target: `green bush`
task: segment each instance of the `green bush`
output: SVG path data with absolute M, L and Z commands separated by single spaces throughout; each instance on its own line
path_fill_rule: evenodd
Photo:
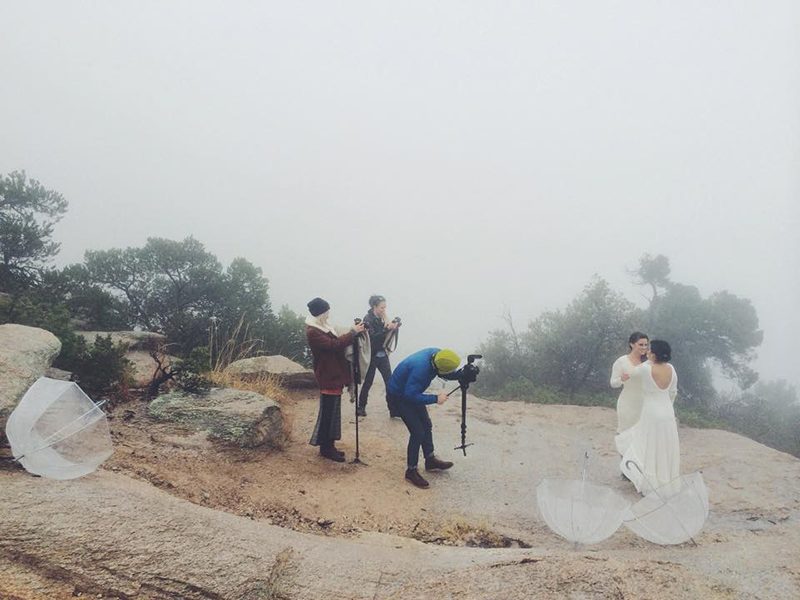
M 734 430 L 731 426 L 720 420 L 702 412 L 686 408 L 676 405 L 675 410 L 677 418 L 680 424 L 690 427 L 705 429 L 703 428 L 717 429 Z
M 207 347 L 197 347 L 192 349 L 187 358 L 182 360 L 176 361 L 172 371 L 174 380 L 182 390 L 192 393 L 201 393 L 207 391 L 212 384 L 206 374 L 210 369 L 210 355 Z
M 125 357 L 128 349 L 126 345 L 113 343 L 110 334 L 104 337 L 97 335 L 93 344 L 89 345 L 79 336 L 74 337 L 78 339 L 70 350 L 71 355 L 59 364 L 73 373 L 73 378 L 89 395 L 104 395 L 114 392 L 125 392 L 131 383 L 131 364 Z
M 502 401 L 520 401 L 539 404 L 554 404 L 588 406 L 602 406 L 612 408 L 616 406 L 616 400 L 612 394 L 599 393 L 569 394 L 556 388 L 548 386 L 538 386 L 525 377 L 519 377 L 502 387 L 491 399 Z
M 61 352 L 54 362 L 55 367 L 71 370 L 73 365 L 81 360 L 82 355 L 86 352 L 86 344 L 84 339 L 73 332 L 69 312 L 65 306 L 53 301 L 45 294 L 40 294 L 35 290 L 29 290 L 14 296 L 4 298 L 0 303 L 0 323 L 13 323 L 43 329 L 51 332 L 62 342 Z

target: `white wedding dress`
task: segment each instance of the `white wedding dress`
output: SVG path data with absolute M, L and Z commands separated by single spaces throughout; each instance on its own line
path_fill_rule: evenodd
M 646 362 L 633 369 L 630 381 L 638 380 L 642 386 L 643 396 L 643 404 L 640 418 L 633 427 L 623 431 L 615 437 L 615 444 L 622 457 L 620 468 L 622 472 L 635 486 L 638 491 L 645 494 L 654 486 L 664 493 L 671 493 L 670 484 L 679 490 L 680 460 L 679 438 L 673 405 L 677 392 L 677 373 L 671 364 L 672 377 L 666 389 L 661 389 L 652 377 L 652 363 Z
M 631 375 L 636 367 L 632 364 L 627 354 L 614 361 L 610 382 L 611 387 L 616 388 L 623 387 L 617 401 L 618 433 L 625 431 L 634 425 L 639 419 L 642 408 L 642 388 L 641 379 L 630 379 L 624 382 L 620 379 L 623 374 Z

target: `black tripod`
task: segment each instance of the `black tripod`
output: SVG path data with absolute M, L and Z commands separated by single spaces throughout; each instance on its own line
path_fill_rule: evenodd
M 355 403 L 354 401 L 356 436 L 356 449 L 355 458 L 350 462 L 353 464 L 360 464 L 366 466 L 368 465 L 360 460 L 359 445 L 359 429 L 358 400 L 359 392 L 358 387 L 361 382 L 361 373 L 359 351 L 359 334 L 355 333 L 353 340 L 353 354 L 352 369 Z M 356 318 L 354 323 L 359 324 L 362 319 Z
M 466 456 L 466 448 L 472 444 L 466 444 L 466 429 L 467 393 L 470 384 L 476 381 L 479 368 L 473 364 L 476 359 L 482 358 L 482 355 L 468 355 L 468 361 L 462 370 L 462 374 L 459 378 L 459 386 L 447 394 L 449 396 L 460 388 L 462 392 L 462 400 L 461 407 L 462 411 L 461 430 L 461 445 L 454 448 L 462 450 L 464 456 Z

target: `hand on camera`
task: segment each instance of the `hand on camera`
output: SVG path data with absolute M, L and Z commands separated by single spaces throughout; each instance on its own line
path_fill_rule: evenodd
M 437 404 L 440 405 L 444 404 L 448 399 L 449 397 L 447 393 L 445 392 L 440 392 L 437 396 Z
M 398 325 L 396 322 L 392 322 L 387 325 L 387 329 L 389 330 L 393 330 L 397 329 Z
M 352 329 L 355 333 L 359 334 L 365 331 L 365 326 L 362 322 L 357 324 L 352 325 Z

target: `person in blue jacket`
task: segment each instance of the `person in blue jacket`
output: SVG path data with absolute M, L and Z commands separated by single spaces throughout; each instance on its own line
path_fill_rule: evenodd
M 424 489 L 430 485 L 417 471 L 420 446 L 423 450 L 426 471 L 445 470 L 453 466 L 452 462 L 441 460 L 435 456 L 432 432 L 432 425 L 427 409 L 428 404 L 443 404 L 448 398 L 446 391 L 435 394 L 425 393 L 435 377 L 451 380 L 458 380 L 461 371 L 457 369 L 460 363 L 460 357 L 450 349 L 426 348 L 411 355 L 396 366 L 387 387 L 387 395 L 391 405 L 395 407 L 410 433 L 407 452 L 407 467 L 405 478 L 414 485 Z

